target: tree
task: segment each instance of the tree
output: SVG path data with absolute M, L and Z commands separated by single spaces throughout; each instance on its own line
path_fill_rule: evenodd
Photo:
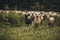
M 31 6 L 32 9 L 38 11 L 40 10 L 40 3 L 39 2 L 35 2 L 34 5 Z
M 7 3 L 5 6 L 5 10 L 8 10 L 9 8 Z

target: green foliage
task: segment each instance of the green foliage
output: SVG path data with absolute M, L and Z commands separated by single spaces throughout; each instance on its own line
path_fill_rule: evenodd
M 22 14 L 10 13 L 8 19 L 8 20 L 12 26 L 17 26 L 17 27 L 22 25 L 23 19 L 23 18 Z
M 8 7 L 5 8 L 6 3 L 5 5 L 6 0 L 0 0 L 0 9 L 15 9 L 15 6 L 17 6 L 17 9 L 20 10 L 36 10 L 34 11 L 39 10 L 49 11 L 47 10 L 51 11 L 49 10 L 55 11 L 59 11 L 60 10 L 60 6 L 59 3 L 60 5 L 60 0 L 8 0 L 8 4 L 7 2 Z M 34 5 L 37 1 L 38 2 L 40 3 L 38 4 L 34 6 Z M 41 7 L 40 5 L 41 3 Z M 2 6 L 2 4 L 3 4 L 3 5 Z M 37 5 L 38 5 L 38 6 L 37 7 Z M 43 6 L 42 7 L 42 5 L 43 5 Z M 31 6 L 32 6 L 32 7 L 31 8 Z
M 0 20 L 1 24 L 8 25 L 15 26 L 19 27 L 20 26 L 24 23 L 24 14 L 23 16 L 20 12 L 19 14 L 11 12 L 12 13 L 0 13 Z
M 0 13 L 0 23 L 4 24 L 5 25 L 9 25 L 8 20 L 8 14 L 6 13 L 2 13 L 4 12 Z
M 60 17 L 55 16 L 55 24 L 56 26 L 60 26 Z
M 45 21 L 43 22 L 43 25 L 39 25 L 39 27 L 36 30 L 34 29 L 34 24 L 30 25 L 30 26 L 26 26 L 24 25 L 24 15 L 22 15 L 21 13 L 18 13 L 18 14 L 17 13 L 0 13 L 0 40 L 60 40 L 60 36 L 59 35 L 60 35 L 60 27 L 58 27 L 60 23 L 60 17 L 55 17 L 56 21 L 55 21 L 55 27 L 49 27 L 47 26 L 47 22 Z M 1 24 L 4 24 L 4 27 L 3 28 L 1 28 Z M 8 26 L 5 27 L 5 25 L 11 25 L 11 27 Z M 16 26 L 16 27 L 13 27 L 13 26 Z M 5 28 L 4 27 L 5 27 Z
M 15 24 L 15 27 L 17 23 L 18 25 L 18 16 L 14 13 L 10 13 L 9 12 L 8 21 L 13 27 Z
M 39 26 L 39 28 L 35 30 L 33 27 L 34 26 L 30 26 L 24 27 L 26 26 L 22 26 L 20 27 L 16 27 L 12 28 L 6 27 L 8 28 L 0 28 L 1 32 L 0 30 L 0 36 L 1 40 L 3 38 L 6 40 L 56 40 L 60 38 L 59 33 L 60 35 L 60 30 L 59 32 L 60 28 L 58 27 L 53 27 L 49 28 L 45 26 Z M 1 36 L 5 35 L 4 36 L 4 37 Z M 5 31 L 4 32 L 4 30 L 5 30 Z

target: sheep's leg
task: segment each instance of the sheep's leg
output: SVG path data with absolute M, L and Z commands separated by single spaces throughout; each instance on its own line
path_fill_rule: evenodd
M 42 26 L 43 22 L 42 20 L 40 24 L 41 24 Z
M 48 26 L 51 27 L 51 23 L 48 23 Z
M 35 24 L 35 29 L 39 28 L 38 27 L 38 24 Z
M 54 25 L 54 23 L 51 23 L 51 27 L 55 26 Z

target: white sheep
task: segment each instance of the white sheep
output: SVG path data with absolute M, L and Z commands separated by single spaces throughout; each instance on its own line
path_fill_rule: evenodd
M 41 18 L 39 16 L 35 16 L 34 22 L 35 28 L 36 29 L 41 22 Z
M 49 17 L 48 24 L 49 26 L 53 26 L 54 25 L 54 21 L 55 21 L 54 17 Z

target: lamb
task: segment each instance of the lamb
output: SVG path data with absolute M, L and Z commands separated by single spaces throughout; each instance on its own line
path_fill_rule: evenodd
M 35 16 L 34 23 L 35 29 L 37 29 L 39 24 L 41 23 L 41 18 L 39 16 Z
M 48 24 L 50 26 L 54 26 L 54 21 L 55 21 L 54 17 L 49 17 Z

